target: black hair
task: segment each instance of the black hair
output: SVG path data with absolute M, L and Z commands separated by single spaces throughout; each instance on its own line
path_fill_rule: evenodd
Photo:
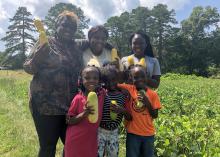
M 88 31 L 88 39 L 90 40 L 92 36 L 98 32 L 103 32 L 106 36 L 107 39 L 109 37 L 108 30 L 102 25 L 98 25 L 93 27 Z
M 69 20 L 75 24 L 76 25 L 76 29 L 77 27 L 78 17 L 74 12 L 66 10 L 65 10 L 59 14 L 55 22 L 55 27 L 57 27 L 63 17 L 67 17 L 68 19 Z
M 137 64 L 129 66 L 127 70 L 124 71 L 125 75 L 125 77 L 128 79 L 125 79 L 126 82 L 130 84 L 131 83 L 134 81 L 130 79 L 133 78 L 131 77 L 132 75 L 131 74 L 134 69 L 137 68 L 137 67 L 142 69 L 143 71 L 143 73 L 144 71 L 146 75 L 147 73 L 147 72 L 145 68 L 141 65 Z
M 105 63 L 107 64 L 103 66 L 101 70 L 101 76 L 102 74 L 101 79 L 103 80 L 101 80 L 103 84 L 104 87 L 107 82 L 110 75 L 115 75 L 113 76 L 118 77 L 119 71 L 116 67 L 117 66 L 110 64 L 112 63 Z
M 153 53 L 152 45 L 151 45 L 149 36 L 145 33 L 143 31 L 139 30 L 140 31 L 135 32 L 130 36 L 129 40 L 129 44 L 132 45 L 132 40 L 133 38 L 136 34 L 140 35 L 144 38 L 147 45 L 146 49 L 145 47 L 144 55 L 147 56 L 151 57 L 155 57 Z
M 99 83 L 101 80 L 101 72 L 99 68 L 95 66 L 87 66 L 80 72 L 80 76 L 78 78 L 78 89 L 82 91 L 82 92 L 86 92 L 84 91 L 86 90 L 83 84 L 82 75 L 85 70 L 91 68 L 93 68 L 97 70 L 99 77 Z

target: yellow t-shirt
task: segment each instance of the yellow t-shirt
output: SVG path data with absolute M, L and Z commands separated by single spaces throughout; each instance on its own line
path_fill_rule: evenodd
M 143 107 L 141 108 L 137 108 L 136 106 L 137 94 L 138 92 L 135 86 L 134 85 L 124 84 L 118 84 L 118 87 L 123 88 L 129 91 L 131 98 L 130 102 L 126 104 L 126 106 L 127 110 L 131 113 L 132 117 L 132 121 L 127 121 L 126 124 L 126 129 L 128 133 L 131 133 L 142 136 L 151 136 L 155 134 L 155 128 L 153 122 L 153 118 L 151 117 L 149 112 L 147 108 Z M 147 88 L 146 92 L 146 96 L 147 96 L 151 104 L 153 109 L 160 109 L 161 107 L 159 97 L 156 92 L 148 88 Z

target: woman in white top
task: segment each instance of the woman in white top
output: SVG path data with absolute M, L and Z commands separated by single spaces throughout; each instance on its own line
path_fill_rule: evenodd
M 129 40 L 132 50 L 132 55 L 130 55 L 133 59 L 134 60 L 134 64 L 137 64 L 140 60 L 141 58 L 145 58 L 147 75 L 148 75 L 147 85 L 152 88 L 158 88 L 158 87 L 160 83 L 160 78 L 161 74 L 160 67 L 158 60 L 154 56 L 152 48 L 149 37 L 144 33 L 140 31 L 139 31 L 132 34 Z M 129 67 L 128 58 L 130 56 L 126 56 L 121 59 L 121 62 L 125 69 Z
M 114 47 L 109 47 L 111 46 L 107 44 L 108 33 L 107 29 L 103 26 L 102 25 L 98 25 L 91 28 L 88 33 L 89 45 L 83 49 L 83 58 L 84 66 L 94 64 L 94 66 L 102 67 L 105 62 L 111 62 L 111 49 Z M 92 60 L 94 62 L 91 62 L 91 58 Z

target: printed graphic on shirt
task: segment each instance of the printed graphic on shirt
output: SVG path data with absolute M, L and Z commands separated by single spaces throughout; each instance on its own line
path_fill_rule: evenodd
M 145 106 L 139 107 L 137 105 L 137 101 L 136 100 L 132 100 L 132 109 L 136 112 L 140 113 L 144 111 L 145 111 Z

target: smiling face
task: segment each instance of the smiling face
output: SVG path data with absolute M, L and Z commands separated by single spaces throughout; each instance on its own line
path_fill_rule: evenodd
M 132 68 L 130 73 L 131 77 L 132 80 L 134 85 L 136 86 L 137 90 L 145 89 L 146 85 L 147 77 L 146 73 L 143 67 L 134 67 Z
M 138 58 L 144 57 L 144 52 L 147 46 L 145 39 L 139 34 L 135 34 L 132 39 L 131 43 L 132 49 L 134 53 L 134 55 Z
M 82 73 L 82 81 L 83 85 L 87 91 L 96 91 L 94 90 L 98 87 L 99 81 L 99 76 L 100 78 L 99 74 L 100 76 L 98 69 L 94 67 L 88 67 L 84 69 Z
M 99 55 L 101 54 L 106 43 L 107 39 L 107 38 L 106 34 L 102 31 L 97 31 L 97 32 L 93 34 L 89 40 L 90 45 L 90 49 L 91 48 L 93 53 L 98 56 Z
M 74 39 L 74 36 L 77 29 L 77 22 L 73 20 L 74 19 L 68 16 L 63 16 L 59 18 L 56 25 L 56 31 L 58 38 L 64 41 L 70 41 Z

